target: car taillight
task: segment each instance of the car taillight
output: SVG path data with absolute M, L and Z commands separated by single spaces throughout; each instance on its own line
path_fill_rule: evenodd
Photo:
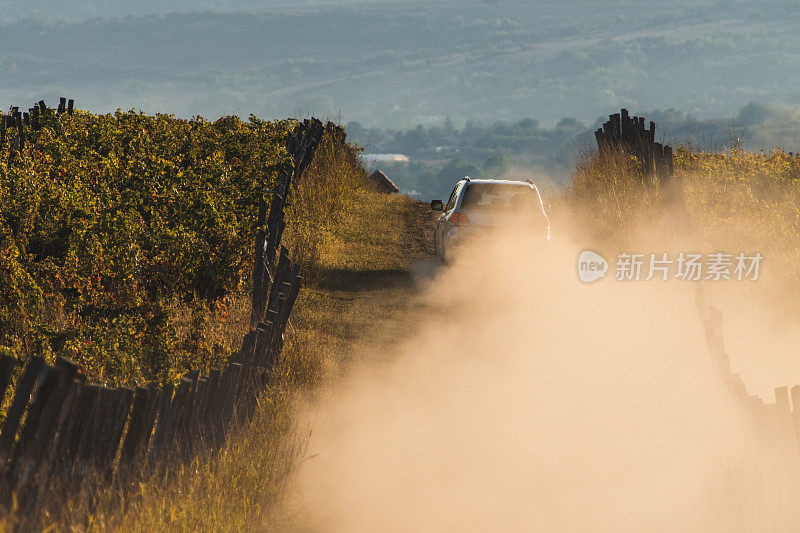
M 456 211 L 451 214 L 449 222 L 455 226 L 470 226 L 470 219 L 466 213 Z

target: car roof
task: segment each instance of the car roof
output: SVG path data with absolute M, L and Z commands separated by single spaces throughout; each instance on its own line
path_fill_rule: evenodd
M 488 179 L 472 179 L 468 179 L 469 183 L 490 184 L 509 184 L 524 185 L 528 186 L 532 184 L 531 182 L 520 180 L 510 180 Z
M 513 185 L 524 186 L 531 187 L 538 192 L 538 188 L 536 186 L 532 181 L 528 180 L 510 180 L 488 179 L 473 179 L 466 177 L 460 181 L 465 181 L 469 184 L 490 184 Z

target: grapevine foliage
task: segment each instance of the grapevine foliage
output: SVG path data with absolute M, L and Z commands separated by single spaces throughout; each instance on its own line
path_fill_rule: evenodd
M 229 296 L 243 289 L 249 280 L 258 201 L 288 161 L 283 145 L 294 122 L 226 117 L 211 123 L 199 117 L 187 121 L 168 115 L 149 116 L 133 111 L 100 116 L 78 111 L 72 116 L 44 115 L 41 129 L 26 132 L 28 140 L 20 154 L 13 150 L 10 138 L 0 149 L 0 350 L 24 359 L 36 354 L 72 357 L 91 378 L 120 383 L 167 377 L 189 368 L 213 364 L 212 356 L 220 357 L 220 346 L 207 346 L 198 323 L 225 306 Z M 178 308 L 192 319 L 181 327 L 175 318 Z

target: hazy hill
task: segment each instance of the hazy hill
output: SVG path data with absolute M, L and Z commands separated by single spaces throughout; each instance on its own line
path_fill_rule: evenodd
M 107 18 L 200 11 L 215 11 L 219 12 L 300 6 L 307 7 L 347 4 L 355 4 L 360 2 L 344 2 L 339 0 L 173 0 L 169 2 L 154 0 L 138 0 L 134 2 L 123 0 L 88 0 L 78 2 L 74 0 L 4 0 L 0 14 L 0 22 L 9 22 L 32 16 L 43 19 L 70 21 L 74 22 L 99 17 Z M 392 0 L 372 0 L 372 3 L 383 1 Z
M 487 123 L 533 117 L 550 126 L 567 115 L 591 125 L 596 118 L 622 106 L 634 109 L 676 108 L 701 118 L 735 114 L 750 101 L 792 106 L 800 104 L 800 40 L 796 37 L 797 3 L 785 0 L 644 2 L 568 0 L 556 3 L 507 1 L 467 2 L 297 2 L 241 0 L 226 2 L 54 2 L 14 0 L 3 4 L 0 32 L 1 105 L 18 104 L 65 94 L 94 111 L 109 111 L 121 107 L 213 117 L 229 113 L 283 116 L 307 112 L 341 115 L 344 122 L 356 120 L 365 125 L 399 128 L 443 121 L 447 115 L 459 125 L 470 119 Z

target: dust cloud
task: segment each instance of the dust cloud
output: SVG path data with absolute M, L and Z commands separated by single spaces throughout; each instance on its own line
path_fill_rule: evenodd
M 438 269 L 420 288 L 427 315 L 421 328 L 386 345 L 380 365 L 372 354 L 368 363 L 351 369 L 346 379 L 327 390 L 301 416 L 312 429 L 291 504 L 294 528 L 317 531 L 713 531 L 794 530 L 800 522 L 797 454 L 777 454 L 753 439 L 712 367 L 694 304 L 693 284 L 679 281 L 618 282 L 610 278 L 586 285 L 578 280 L 576 263 L 582 247 L 556 239 L 546 249 L 519 238 L 494 237 L 465 250 L 449 265 Z

